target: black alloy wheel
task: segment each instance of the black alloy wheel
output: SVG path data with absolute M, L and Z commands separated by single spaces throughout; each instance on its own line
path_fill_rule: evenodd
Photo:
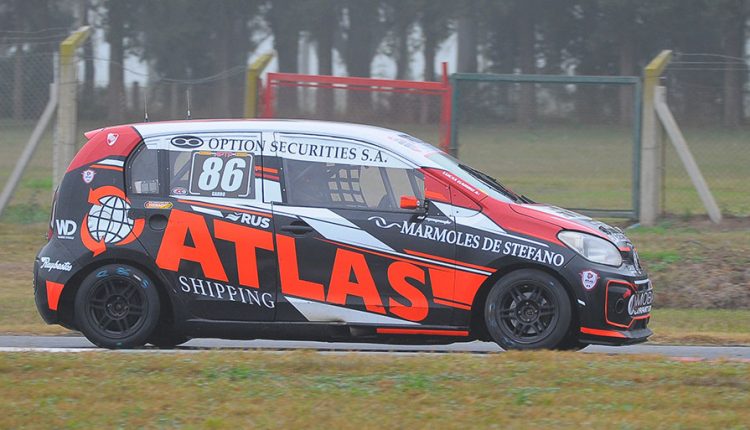
M 485 306 L 485 322 L 492 338 L 504 349 L 534 349 L 555 348 L 562 343 L 570 325 L 571 317 L 571 308 L 570 301 L 562 285 L 552 276 L 544 272 L 528 269 L 511 272 L 499 280 L 489 293 Z
M 143 345 L 156 326 L 159 314 L 159 298 L 154 285 L 146 275 L 134 268 L 123 265 L 108 265 L 94 271 L 83 281 L 76 295 L 75 312 L 76 321 L 79 328 L 92 343 L 105 348 L 130 348 Z

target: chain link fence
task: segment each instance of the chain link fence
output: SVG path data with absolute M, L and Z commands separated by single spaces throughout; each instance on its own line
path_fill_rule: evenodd
M 0 187 L 5 185 L 50 97 L 50 84 L 54 81 L 56 54 L 52 49 L 53 43 L 36 43 L 17 38 L 11 40 L 0 41 L 0 148 L 4 154 L 0 159 Z M 44 222 L 48 219 L 51 200 L 52 178 L 50 174 L 52 161 L 53 126 L 48 128 L 19 185 L 13 198 L 3 214 L 3 220 L 20 223 Z M 64 34 L 44 37 L 62 40 Z
M 594 215 L 632 218 L 637 211 L 638 147 L 640 116 L 640 84 L 637 78 L 614 77 L 610 78 L 559 76 L 459 74 L 454 76 L 454 145 L 461 160 L 491 175 L 517 192 L 537 201 L 583 211 Z
M 723 214 L 744 217 L 750 216 L 750 192 L 747 187 L 750 182 L 750 130 L 747 125 L 750 108 L 750 87 L 747 82 L 750 74 L 746 60 L 722 56 L 703 54 L 677 54 L 663 74 L 662 85 L 667 87 L 667 102 Z M 666 140 L 665 145 L 664 197 L 663 208 L 667 215 L 683 216 L 704 215 L 706 212 L 691 182 L 671 144 Z
M 375 125 L 406 132 L 435 145 L 447 145 L 449 120 L 446 114 L 450 107 L 450 96 L 448 83 L 403 81 L 380 79 L 353 78 L 287 74 L 269 74 L 263 108 L 264 116 L 278 118 L 292 118 L 337 121 Z
M 158 76 L 155 72 L 151 73 L 145 70 L 124 69 L 126 79 L 122 88 L 114 89 L 107 86 L 95 86 L 91 89 L 79 78 L 79 128 L 89 129 L 122 123 L 192 119 L 225 118 L 242 118 L 245 98 L 245 74 L 248 66 L 242 64 L 206 77 L 194 79 L 176 79 Z M 108 61 L 99 59 L 93 59 L 98 69 L 110 66 Z

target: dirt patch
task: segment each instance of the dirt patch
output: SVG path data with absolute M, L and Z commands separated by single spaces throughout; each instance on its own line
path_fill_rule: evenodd
M 635 243 L 642 261 L 655 285 L 657 307 L 737 309 L 750 309 L 750 218 L 726 217 L 720 225 L 713 224 L 707 217 L 687 218 L 666 218 L 657 227 L 628 229 L 627 233 Z

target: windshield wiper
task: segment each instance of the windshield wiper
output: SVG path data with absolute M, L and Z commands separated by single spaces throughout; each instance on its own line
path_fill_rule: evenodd
M 459 164 L 459 167 L 466 171 L 473 176 L 491 187 L 496 189 L 512 199 L 517 202 L 529 203 L 532 201 L 527 198 L 518 195 L 498 182 L 496 179 L 480 171 L 463 164 Z

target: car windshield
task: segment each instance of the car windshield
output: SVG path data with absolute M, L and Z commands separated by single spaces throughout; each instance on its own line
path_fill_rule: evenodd
M 527 197 L 517 194 L 505 187 L 492 177 L 461 162 L 455 158 L 433 146 L 415 137 L 405 134 L 397 134 L 391 137 L 391 138 L 400 144 L 422 154 L 445 170 L 455 175 L 465 182 L 498 200 L 508 202 L 533 203 Z
M 428 158 L 436 163 L 441 167 L 457 176 L 468 183 L 496 199 L 507 202 L 527 202 L 528 199 L 513 192 L 505 187 L 492 177 L 482 172 L 462 163 L 453 157 L 441 151 L 438 151 L 427 155 Z

